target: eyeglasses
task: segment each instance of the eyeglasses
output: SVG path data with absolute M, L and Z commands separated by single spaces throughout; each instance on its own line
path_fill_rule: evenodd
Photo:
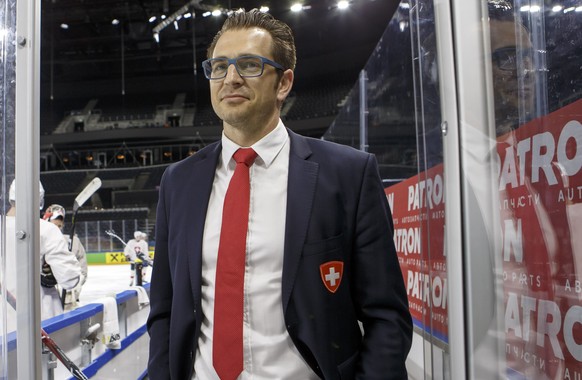
M 500 70 L 509 71 L 516 71 L 519 63 L 524 63 L 528 58 L 530 66 L 533 62 L 533 58 L 534 50 L 531 48 L 526 48 L 506 47 L 504 48 L 499 48 L 492 52 L 493 61 L 497 66 Z M 521 61 L 517 60 L 521 58 Z
M 233 63 L 239 75 L 244 78 L 253 77 L 258 77 L 262 75 L 264 70 L 264 65 L 267 64 L 279 70 L 285 70 L 283 66 L 273 61 L 261 56 L 253 55 L 247 55 L 234 58 L 216 58 L 208 59 L 202 62 L 205 76 L 210 80 L 215 80 L 225 78 L 228 71 L 228 67 Z

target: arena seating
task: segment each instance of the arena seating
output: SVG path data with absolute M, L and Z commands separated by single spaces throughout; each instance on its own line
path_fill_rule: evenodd
M 286 114 L 286 120 L 290 120 L 309 119 L 336 115 L 339 111 L 341 102 L 348 94 L 353 84 L 347 85 L 341 84 L 332 86 L 318 87 L 302 90 L 295 91 L 294 101 L 293 105 Z
M 78 192 L 96 175 L 102 180 L 102 187 L 93 198 L 88 201 L 79 214 L 79 220 L 98 220 L 119 221 L 128 219 L 133 209 L 142 208 L 151 211 L 146 215 L 139 215 L 154 224 L 155 211 L 162 174 L 169 164 L 197 151 L 209 142 L 198 136 L 190 143 L 181 143 L 172 145 L 144 146 L 126 146 L 124 142 L 111 142 L 109 146 L 95 148 L 89 144 L 81 144 L 70 152 L 51 146 L 47 162 L 53 162 L 42 167 L 41 180 L 45 186 L 47 203 L 61 203 L 67 210 L 71 209 Z M 51 114 L 41 120 L 43 133 L 78 133 L 133 128 L 188 127 L 219 127 L 221 122 L 214 112 L 207 96 L 192 102 L 195 96 L 184 93 L 163 94 L 140 96 L 133 95 L 102 98 L 59 100 L 44 105 L 43 114 Z M 286 121 L 306 121 L 335 116 L 354 83 L 352 78 L 321 78 L 316 82 L 298 83 L 283 108 L 281 117 Z M 125 158 L 121 160 L 116 159 L 120 143 L 124 150 Z M 70 157 L 68 161 L 59 160 L 66 155 Z M 93 156 L 92 161 L 83 158 Z
M 45 190 L 45 205 L 54 204 L 61 204 L 70 212 L 73 206 L 77 195 L 88 182 L 96 176 L 102 180 L 102 187 L 86 203 L 80 211 L 78 217 L 78 221 L 107 220 L 119 220 L 148 218 L 153 219 L 158 198 L 159 184 L 163 173 L 167 165 L 137 167 L 105 169 L 88 171 L 84 170 L 50 171 L 41 173 L 41 181 Z M 140 215 L 134 215 L 137 208 Z M 70 215 L 66 214 L 69 222 Z M 145 215 L 143 210 L 147 210 Z
M 42 172 L 40 178 L 46 193 L 49 194 L 59 194 L 74 193 L 81 190 L 82 182 L 86 177 L 86 173 L 83 171 L 57 171 L 53 172 Z

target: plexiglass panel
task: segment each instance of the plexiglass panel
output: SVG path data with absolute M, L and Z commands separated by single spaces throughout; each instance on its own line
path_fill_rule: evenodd
M 16 2 L 8 0 L 2 3 L 0 7 L 0 149 L 0 378 L 7 379 L 16 379 L 16 349 L 15 338 L 16 315 L 13 296 L 16 266 L 14 259 L 14 215 L 9 212 L 10 208 L 8 193 L 9 187 L 14 177 L 15 164 L 15 50 Z
M 422 347 L 416 352 L 413 344 L 413 359 L 420 368 L 420 373 L 408 368 L 417 376 L 429 376 L 434 379 L 448 378 L 448 301 L 446 262 L 444 247 L 444 206 L 443 163 L 440 106 L 434 15 L 431 1 L 402 1 L 384 34 L 362 72 L 359 83 L 354 86 L 339 116 L 325 135 L 325 139 L 345 144 L 374 153 L 379 163 L 386 194 L 393 213 L 395 243 L 408 294 L 409 303 L 416 334 Z
M 477 73 L 484 68 L 491 86 L 477 86 L 468 78 L 462 78 L 459 95 L 478 92 L 473 102 L 482 100 L 491 113 L 463 114 L 460 121 L 463 222 L 463 257 L 466 262 L 467 296 L 467 346 L 470 358 L 468 371 L 472 378 L 549 379 L 578 379 L 582 377 L 582 237 L 579 230 L 582 220 L 582 37 L 581 31 L 582 7 L 572 1 L 543 4 L 526 1 L 489 0 L 481 3 L 483 13 L 478 21 L 465 27 L 482 32 L 483 55 L 473 57 L 475 70 L 461 68 L 460 73 Z M 444 224 L 443 160 L 439 88 L 436 41 L 432 1 L 420 2 L 402 2 L 363 72 L 363 81 L 355 85 L 344 109 L 324 138 L 368 150 L 377 156 L 394 216 L 395 239 L 417 333 L 424 338 L 424 371 L 433 378 L 449 378 L 447 304 L 458 300 L 448 300 Z M 465 37 L 463 31 L 455 30 L 459 42 Z
M 326 133 L 324 139 L 360 148 L 360 117 L 362 112 L 367 113 L 367 151 L 375 154 L 379 163 L 382 178 L 388 183 L 394 183 L 415 175 L 418 171 L 416 139 L 414 115 L 414 94 L 412 72 L 408 3 L 403 1 L 390 22 L 364 69 L 365 75 L 365 95 L 367 102 L 363 109 L 360 104 L 361 88 L 359 83 L 355 84 L 338 116 Z
M 481 203 L 497 211 L 496 218 L 487 221 L 486 230 L 499 232 L 499 244 L 495 244 L 494 271 L 501 278 L 502 290 L 498 295 L 503 306 L 497 332 L 503 348 L 497 359 L 504 375 L 512 379 L 576 379 L 582 377 L 582 244 L 580 229 L 582 218 L 582 95 L 582 37 L 579 27 L 582 23 L 582 7 L 574 1 L 540 2 L 496 0 L 487 2 L 488 33 L 483 31 L 491 49 L 483 54 L 490 62 L 493 93 L 491 104 L 495 118 L 495 127 L 489 136 L 492 149 L 481 158 L 487 158 L 496 175 L 492 183 L 495 197 L 478 199 Z M 475 151 L 470 140 L 465 139 L 463 152 Z M 474 228 L 468 228 L 468 240 L 478 233 Z M 473 171 L 470 166 L 464 172 Z

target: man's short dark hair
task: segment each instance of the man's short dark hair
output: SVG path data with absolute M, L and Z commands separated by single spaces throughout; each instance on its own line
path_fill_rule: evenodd
M 273 40 L 272 52 L 274 61 L 280 64 L 286 69 L 295 69 L 296 61 L 296 49 L 292 32 L 289 26 L 285 23 L 276 19 L 270 14 L 262 12 L 257 9 L 253 9 L 247 12 L 242 9 L 235 11 L 227 18 L 219 32 L 215 36 L 207 52 L 207 57 L 212 58 L 215 47 L 222 34 L 230 30 L 237 30 L 255 28 L 263 29 L 269 33 Z

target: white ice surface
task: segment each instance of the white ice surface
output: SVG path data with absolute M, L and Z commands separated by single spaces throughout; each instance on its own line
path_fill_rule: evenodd
M 87 280 L 82 289 L 80 296 L 80 306 L 93 302 L 103 297 L 114 295 L 128 289 L 130 285 L 130 264 L 117 264 L 115 265 L 89 265 Z M 145 281 L 149 281 L 151 274 L 151 266 L 146 269 Z

